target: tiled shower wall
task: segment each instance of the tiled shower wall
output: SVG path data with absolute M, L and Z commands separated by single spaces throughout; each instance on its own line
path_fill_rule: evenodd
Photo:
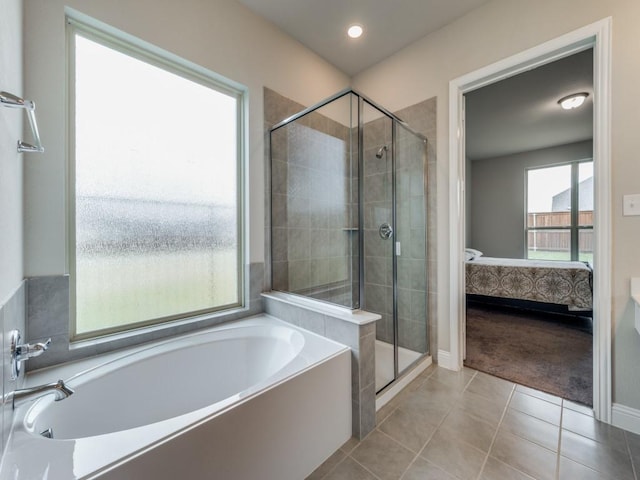
M 3 367 L 1 377 L 3 399 L 2 404 L 2 413 L 0 420 L 2 430 L 0 452 L 3 452 L 8 438 L 13 420 L 13 410 L 11 401 L 5 401 L 9 393 L 21 387 L 24 379 L 24 373 L 21 373 L 19 380 L 11 380 L 10 343 L 10 332 L 16 328 L 22 332 L 24 342 L 26 310 L 25 312 L 26 298 L 26 282 L 23 281 L 12 295 L 8 299 L 4 299 L 4 303 L 0 305 L 0 322 L 2 335 L 3 355 Z
M 425 194 L 426 176 L 426 158 L 425 144 L 417 137 L 398 125 L 396 146 L 397 208 L 397 217 L 396 228 L 398 232 L 397 240 L 401 241 L 401 255 L 397 257 L 398 313 L 398 346 L 420 353 L 427 353 L 427 305 L 426 233 L 426 198 Z
M 435 97 L 394 112 L 397 116 L 403 120 L 415 131 L 427 137 L 426 174 L 426 256 L 427 293 L 426 298 L 427 304 L 428 332 L 429 351 L 433 359 L 437 362 L 437 264 L 436 260 L 437 256 L 437 207 L 436 168 L 437 164 L 436 125 L 437 104 Z M 416 214 L 414 209 L 412 215 Z
M 399 177 L 398 200 L 403 203 L 399 209 L 399 227 L 409 229 L 409 237 L 404 239 L 402 245 L 402 254 L 399 259 L 399 296 L 400 344 L 417 351 L 424 351 L 424 321 L 416 315 L 423 311 L 426 303 L 429 351 L 434 358 L 437 354 L 436 300 L 437 296 L 436 259 L 437 248 L 436 221 L 437 194 L 436 183 L 436 99 L 433 98 L 394 112 L 414 130 L 428 138 L 424 185 L 426 185 L 426 216 L 424 198 L 419 199 L 421 193 L 415 190 L 421 179 L 415 176 L 411 170 L 417 166 L 405 165 L 403 158 L 419 158 L 407 151 L 398 150 Z M 372 175 L 365 183 L 365 205 L 368 199 L 374 203 L 365 206 L 365 244 L 370 245 L 365 273 L 365 287 L 374 303 L 368 308 L 382 315 L 382 320 L 377 322 L 378 337 L 389 341 L 392 334 L 391 303 L 384 304 L 384 298 L 391 298 L 390 290 L 392 284 L 390 251 L 384 252 L 386 246 L 378 235 L 379 219 L 373 207 L 378 206 L 378 212 L 383 212 L 387 200 L 371 189 L 382 190 L 385 180 L 385 158 L 376 159 L 375 154 L 380 146 L 384 144 L 391 146 L 391 130 L 382 126 L 383 119 L 368 122 L 364 130 L 365 160 L 367 164 L 364 175 Z M 264 93 L 265 107 L 265 158 L 269 159 L 269 127 L 303 110 L 304 106 L 288 99 L 265 87 Z M 274 262 L 283 261 L 290 248 L 285 243 L 290 237 L 282 231 L 274 232 L 279 240 L 280 248 L 274 250 Z M 276 281 L 288 288 L 287 280 L 288 268 L 282 268 L 274 272 Z M 357 249 L 353 248 L 353 288 L 357 292 Z M 268 244 L 270 238 L 271 218 L 267 207 L 265 225 Z M 267 284 L 271 281 L 269 244 L 266 253 Z M 352 192 L 356 192 L 357 165 L 352 165 Z M 270 187 L 271 174 L 267 162 L 266 185 Z M 352 248 L 357 243 L 357 232 L 351 232 Z M 351 212 L 352 225 L 357 227 L 357 214 Z M 276 182 L 283 186 L 287 185 L 288 179 L 283 177 Z M 284 215 L 285 202 L 275 209 Z M 420 222 L 426 217 L 426 234 Z M 425 279 L 425 240 L 426 244 L 426 286 Z M 266 196 L 271 198 L 268 190 Z
M 387 222 L 391 225 L 393 217 L 392 200 L 392 120 L 385 116 L 380 117 L 363 125 L 363 145 L 364 151 L 362 179 L 363 184 L 364 234 L 364 297 L 361 305 L 363 309 L 380 314 L 382 318 L 376 323 L 376 338 L 393 344 L 393 239 L 382 239 L 379 233 L 380 224 Z M 389 150 L 378 159 L 376 154 L 383 145 Z
M 272 289 L 300 294 L 350 307 L 354 305 L 353 272 L 353 254 L 354 238 L 357 234 L 357 216 L 353 215 L 354 198 L 358 193 L 353 191 L 352 129 L 322 114 L 321 110 L 309 114 L 273 132 L 271 139 L 271 173 L 266 182 L 273 190 L 271 197 L 271 217 L 266 224 L 272 228 L 271 247 Z M 285 117 L 302 110 L 301 106 L 265 88 L 265 130 Z M 344 103 L 348 112 L 349 97 L 337 100 Z
M 280 265 L 275 270 L 271 269 L 274 263 L 283 262 L 288 249 L 288 237 L 282 229 L 274 233 L 279 236 L 280 251 L 272 254 L 272 226 L 271 211 L 273 207 L 271 191 L 272 177 L 270 157 L 271 153 L 271 140 L 269 131 L 271 127 L 283 120 L 303 110 L 304 106 L 280 95 L 271 89 L 264 87 L 263 92 L 264 141 L 265 191 L 265 291 L 275 290 L 272 280 L 273 273 L 278 277 L 276 283 L 288 289 L 288 265 Z M 280 206 L 285 207 L 283 198 Z M 286 181 L 283 177 L 282 182 Z M 285 214 L 281 211 L 280 215 Z
M 394 240 L 401 246 L 397 259 L 398 329 L 398 346 L 420 353 L 427 353 L 427 292 L 425 194 L 426 170 L 424 143 L 416 136 L 399 125 L 396 130 L 395 158 L 396 176 L 396 219 Z M 381 118 L 365 124 L 364 195 L 365 221 L 365 288 L 364 309 L 383 315 L 377 326 L 377 339 L 393 344 L 394 329 L 393 324 L 393 272 L 392 268 L 393 240 L 381 238 L 377 230 L 383 222 L 392 223 L 392 163 L 390 151 L 378 159 L 376 155 L 380 145 L 388 145 L 391 150 L 391 120 Z
M 434 195 L 435 184 L 435 147 L 428 143 L 426 160 L 422 141 L 402 127 L 398 125 L 396 147 L 396 239 L 401 245 L 401 254 L 397 257 L 398 307 L 398 322 L 399 346 L 421 353 L 427 352 L 427 339 L 431 339 L 429 351 L 435 354 L 435 263 L 427 262 L 435 252 L 435 218 Z M 392 242 L 380 238 L 378 230 L 383 221 L 391 223 L 392 214 L 391 209 L 392 175 L 390 151 L 379 159 L 376 154 L 381 146 L 386 145 L 391 149 L 391 120 L 384 118 L 379 118 L 364 124 L 364 142 L 365 148 L 364 167 L 365 251 L 365 293 L 363 309 L 381 314 L 382 318 L 377 324 L 377 338 L 388 343 L 393 343 L 393 309 Z M 426 136 L 425 125 L 435 126 L 435 98 L 404 110 L 397 115 L 404 120 L 409 116 L 418 123 L 420 133 Z M 428 134 L 435 136 L 435 129 Z M 414 127 L 411 119 L 408 124 Z

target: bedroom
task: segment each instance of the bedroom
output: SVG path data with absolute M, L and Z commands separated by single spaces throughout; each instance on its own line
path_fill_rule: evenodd
M 588 405 L 592 404 L 592 374 L 593 196 L 593 51 L 589 49 L 466 94 L 466 154 L 465 239 L 468 248 L 466 270 L 467 313 L 466 332 L 466 365 Z M 583 106 L 571 109 L 563 109 L 558 101 L 569 94 L 587 93 Z

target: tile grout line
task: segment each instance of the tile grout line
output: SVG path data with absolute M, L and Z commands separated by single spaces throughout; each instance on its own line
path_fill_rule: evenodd
M 362 442 L 374 432 L 378 432 L 391 440 L 403 448 L 412 453 L 415 453 L 403 444 L 383 431 L 377 427 L 365 437 Z M 365 466 L 359 462 L 351 455 L 357 448 L 356 446 L 348 456 L 349 457 L 368 472 L 373 475 L 376 479 L 380 480 L 379 477 L 372 472 Z M 408 467 L 403 471 L 399 478 L 400 478 L 405 474 L 407 470 L 415 461 L 419 456 L 420 452 L 415 454 L 414 459 L 410 462 Z M 430 441 L 433 436 L 433 432 L 425 444 L 425 445 Z M 433 372 L 424 380 L 425 381 L 432 376 Z M 385 420 L 389 418 L 390 414 L 385 417 Z M 399 406 L 398 406 L 392 411 L 398 410 Z M 385 422 L 383 421 L 381 424 Z M 422 451 L 423 447 L 420 451 Z
M 561 403 L 561 407 L 559 427 L 559 431 L 557 447 L 556 463 L 555 476 L 556 480 L 558 480 L 560 475 L 560 468 L 561 450 L 562 436 L 564 416 L 564 403 L 566 399 L 562 398 Z
M 345 454 L 343 458 L 339 461 L 330 469 L 318 480 L 323 480 L 327 478 L 341 463 L 343 463 L 346 458 L 350 456 L 347 454 Z
M 625 443 L 627 448 L 627 453 L 628 453 L 631 464 L 633 474 L 635 479 L 638 480 L 638 473 L 635 466 L 634 458 L 632 454 L 631 449 L 628 438 L 628 434 L 625 430 L 623 433 L 625 439 Z
M 421 456 L 420 454 L 431 440 L 437 431 L 439 427 L 437 427 L 431 434 L 428 438 L 425 443 L 418 451 L 413 459 L 405 469 L 402 473 L 399 478 L 401 480 L 415 463 Z
M 358 444 L 347 453 L 343 451 L 345 455 L 340 461 L 323 476 L 320 480 L 324 480 L 326 478 L 342 463 L 347 459 L 345 458 L 350 458 L 351 460 L 356 461 L 351 455 L 365 439 L 369 437 L 377 429 L 374 429 L 365 436 L 362 440 L 358 440 Z M 342 447 L 337 450 L 340 451 Z M 358 463 L 360 462 L 355 462 Z
M 409 448 L 399 441 L 392 437 L 392 436 L 381 430 L 378 430 L 376 429 L 378 432 L 391 440 L 395 443 L 399 445 L 403 448 L 413 453 L 414 451 Z
M 335 451 L 342 451 L 343 454 L 344 452 L 344 457 L 339 461 L 326 473 L 318 480 L 323 480 L 327 478 L 340 464 L 344 462 L 344 460 L 348 457 L 350 457 L 350 453 L 354 451 L 357 447 L 357 446 L 353 448 L 347 453 L 341 450 L 342 446 Z
M 431 434 L 423 446 L 419 450 L 415 457 L 409 464 L 400 477 L 401 480 L 404 476 L 415 463 L 417 459 L 421 458 L 421 454 L 437 432 L 440 428 L 446 419 L 454 408 L 453 405 L 448 413 L 441 420 Z M 473 379 L 476 375 L 478 371 L 474 371 L 474 373 L 461 391 L 461 396 L 463 392 L 464 393 Z M 451 475 L 450 473 L 436 464 L 435 465 L 439 468 Z M 430 378 L 434 374 L 435 370 L 434 370 L 425 381 Z M 462 376 L 465 373 L 461 370 Z
M 390 411 L 384 418 L 383 417 L 378 425 L 377 420 L 375 430 L 387 420 L 399 409 L 400 405 L 397 405 L 390 410 Z M 390 403 L 394 401 L 398 396 L 404 392 L 416 381 L 420 378 L 420 375 L 417 377 L 404 388 L 393 398 L 385 406 L 381 407 L 381 409 L 385 408 Z M 435 370 L 434 368 L 426 377 L 416 384 L 416 386 L 411 390 L 413 391 L 417 390 L 421 386 L 434 374 Z
M 356 459 L 350 455 L 348 455 L 349 458 L 358 465 L 371 475 L 372 475 L 375 480 L 382 480 L 382 479 L 361 463 Z
M 416 456 L 413 460 L 405 470 L 400 478 L 401 480 L 414 463 L 415 464 L 416 460 L 421 457 L 422 453 L 438 431 L 442 425 L 453 411 L 455 409 L 455 405 L 451 407 L 451 408 L 438 424 L 435 429 L 431 434 Z M 467 383 L 465 383 L 464 388 L 460 392 L 460 398 L 462 396 L 478 373 L 478 371 L 474 370 L 473 374 Z M 424 460 L 431 463 L 443 471 L 452 476 L 454 476 L 453 474 L 443 468 L 439 465 L 434 463 L 427 459 Z M 456 400 L 456 406 L 460 401 L 460 399 Z
M 344 458 L 340 460 L 337 464 L 326 473 L 320 480 L 327 478 L 336 468 L 348 458 L 349 458 L 364 469 L 378 480 L 380 480 L 379 477 L 372 472 L 353 457 L 352 454 L 358 447 L 358 445 L 345 454 Z M 378 431 L 393 440 L 404 448 L 406 447 L 382 431 L 378 429 L 377 425 L 375 429 L 374 429 L 361 440 L 359 440 L 359 444 L 365 441 L 373 432 Z M 397 409 L 398 411 L 399 406 L 395 406 L 390 412 L 380 423 L 381 424 L 385 422 Z M 433 375 L 435 368 L 427 377 L 420 382 L 420 385 Z M 411 465 L 419 455 L 418 453 L 410 465 Z M 427 442 L 431 439 L 431 435 Z M 403 472 L 403 476 L 406 471 Z M 415 388 L 419 388 L 419 386 Z M 401 392 L 397 393 L 400 394 Z
M 514 394 L 516 389 L 516 385 L 515 383 L 510 393 L 497 426 L 491 442 L 488 449 L 480 470 L 475 480 L 480 480 L 489 457 L 501 426 L 509 408 L 509 405 Z

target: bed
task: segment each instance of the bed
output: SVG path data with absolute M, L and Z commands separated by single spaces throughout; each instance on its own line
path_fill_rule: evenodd
M 592 310 L 592 269 L 588 264 L 581 262 L 552 261 L 496 258 L 480 256 L 472 256 L 466 260 L 466 294 L 472 295 L 538 302 L 566 306 L 569 312 L 583 312 Z

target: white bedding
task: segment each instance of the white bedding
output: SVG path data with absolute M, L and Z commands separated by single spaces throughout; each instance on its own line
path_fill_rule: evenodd
M 507 266 L 533 268 L 548 268 L 571 269 L 576 269 L 591 270 L 584 262 L 574 261 L 537 260 L 522 259 L 502 258 L 480 256 L 468 261 L 468 263 L 502 266 Z

